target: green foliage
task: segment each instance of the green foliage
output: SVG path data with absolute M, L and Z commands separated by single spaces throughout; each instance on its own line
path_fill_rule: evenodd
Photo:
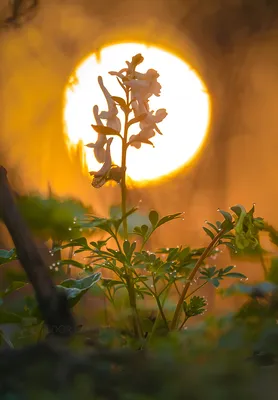
M 0 249 L 0 266 L 13 261 L 16 260 L 17 260 L 16 250 L 14 249 L 8 250 Z
M 183 305 L 184 309 L 184 313 L 187 319 L 188 318 L 193 317 L 204 313 L 205 312 L 205 308 L 207 304 L 206 300 L 203 298 L 199 296 L 193 296 L 188 303 L 185 300 Z
M 81 279 L 68 279 L 60 283 L 57 287 L 60 289 L 65 291 L 70 305 L 70 307 L 74 307 L 80 300 L 88 291 L 100 278 L 101 277 L 100 273 L 96 273 L 85 277 Z
M 64 241 L 79 236 L 79 227 L 76 222 L 77 218 L 81 219 L 83 215 L 89 212 L 89 209 L 83 206 L 81 202 L 70 198 L 60 199 L 52 196 L 48 198 L 43 198 L 38 195 L 30 195 L 28 196 L 20 196 L 17 200 L 17 205 L 22 215 L 32 230 L 39 236 L 46 240 L 50 238 L 56 241 Z
M 223 269 L 222 268 L 217 270 L 216 266 L 211 266 L 213 267 L 202 268 L 200 271 L 200 279 L 202 279 L 212 283 L 214 287 L 219 287 L 220 283 L 220 280 L 222 280 L 225 278 L 227 278 L 246 279 L 246 277 L 244 274 L 235 272 L 231 272 L 234 268 L 234 266 L 229 266 Z
M 216 256 L 219 252 L 218 245 L 224 245 L 236 251 L 238 243 L 249 247 L 251 242 L 253 247 L 258 246 L 257 236 L 262 225 L 258 226 L 258 218 L 254 218 L 254 207 L 247 214 L 242 206 L 232 207 L 233 215 L 220 209 L 224 220 L 215 224 L 207 222 L 210 229 L 206 231 L 210 237 L 211 241 L 207 248 L 192 249 L 188 247 L 162 248 L 153 253 L 144 249 L 154 232 L 165 224 L 181 217 L 181 212 L 162 217 L 154 210 L 149 213 L 148 218 L 137 213 L 137 208 L 132 208 L 122 218 L 119 208 L 115 207 L 111 210 L 111 218 L 99 218 L 95 216 L 90 216 L 85 220 L 77 222 L 81 225 L 105 232 L 109 236 L 104 240 L 88 242 L 85 237 L 77 238 L 53 250 L 75 247 L 75 254 L 87 253 L 85 258 L 89 261 L 85 264 L 75 260 L 62 260 L 61 264 L 71 264 L 81 269 L 96 273 L 98 269 L 104 268 L 113 272 L 114 277 L 99 280 L 99 285 L 106 297 L 117 310 L 116 296 L 125 290 L 128 295 L 131 307 L 136 307 L 137 317 L 137 323 L 141 327 L 143 335 L 151 330 L 149 337 L 152 338 L 157 335 L 159 325 L 163 322 L 165 328 L 171 329 L 171 321 L 173 317 L 173 309 L 167 307 L 169 293 L 175 291 L 179 300 L 174 309 L 181 304 L 183 308 L 183 325 L 189 319 L 204 312 L 204 303 L 195 293 L 206 284 L 211 284 L 218 289 L 222 280 L 227 278 L 245 280 L 246 276 L 239 272 L 234 272 L 234 265 L 219 269 L 215 266 L 206 266 L 206 259 L 210 256 Z M 152 323 L 148 319 L 147 326 L 143 311 L 138 309 L 136 303 L 145 297 L 149 298 L 149 301 L 156 313 L 156 317 Z M 135 218 L 140 219 L 141 225 L 134 226 L 130 237 L 121 242 L 121 229 L 127 219 L 129 230 Z M 139 242 L 130 239 L 135 235 L 139 236 Z M 182 329 L 179 323 L 176 328 Z

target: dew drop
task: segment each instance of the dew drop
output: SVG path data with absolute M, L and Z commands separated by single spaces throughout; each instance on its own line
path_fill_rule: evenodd
M 59 268 L 57 267 L 56 266 L 55 271 L 59 271 Z
M 220 208 L 218 208 L 217 211 L 218 213 L 220 210 Z
M 72 227 L 69 227 L 68 230 L 71 231 L 72 229 Z
M 55 267 L 57 265 L 54 263 L 51 265 Z
M 49 268 L 52 270 L 53 269 L 52 264 Z

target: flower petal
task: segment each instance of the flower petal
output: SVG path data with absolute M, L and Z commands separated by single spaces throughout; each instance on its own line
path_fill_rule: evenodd
M 90 174 L 95 176 L 96 177 L 100 177 L 106 175 L 110 169 L 112 164 L 111 153 L 110 147 L 113 140 L 113 138 L 109 138 L 107 141 L 107 143 L 105 153 L 105 160 L 103 165 L 99 171 L 91 171 Z

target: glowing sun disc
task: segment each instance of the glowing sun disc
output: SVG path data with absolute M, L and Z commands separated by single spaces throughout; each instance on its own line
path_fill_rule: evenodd
M 162 87 L 160 97 L 152 96 L 150 100 L 150 109 L 155 111 L 160 108 L 166 108 L 168 116 L 158 125 L 164 136 L 157 134 L 152 140 L 156 148 L 144 143 L 139 150 L 132 147 L 129 148 L 127 158 L 127 174 L 134 181 L 148 181 L 162 177 L 180 168 L 186 164 L 197 154 L 205 139 L 210 117 L 210 100 L 203 83 L 194 71 L 180 58 L 159 48 L 142 44 L 128 43 L 113 45 L 102 49 L 98 55 L 92 54 L 81 63 L 71 77 L 65 93 L 66 99 L 64 115 L 65 129 L 69 139 L 69 145 L 73 146 L 81 141 L 85 144 L 97 141 L 97 133 L 91 128 L 91 124 L 95 124 L 92 109 L 96 103 L 99 107 L 100 111 L 107 110 L 106 100 L 98 84 L 97 77 L 101 75 L 106 86 L 112 96 L 124 96 L 123 91 L 114 76 L 109 75 L 108 71 L 118 71 L 126 66 L 125 61 L 130 60 L 136 53 L 141 53 L 145 60 L 138 68 L 138 72 L 145 72 L 150 68 L 157 70 L 160 75 L 159 82 Z M 115 136 L 111 147 L 113 162 L 120 165 L 121 159 L 121 140 Z M 95 160 L 92 149 L 85 147 L 86 162 L 90 170 L 99 170 L 101 165 Z M 130 129 L 130 134 L 138 134 L 139 128 L 137 124 Z M 119 116 L 123 124 L 123 117 L 122 112 L 119 108 Z

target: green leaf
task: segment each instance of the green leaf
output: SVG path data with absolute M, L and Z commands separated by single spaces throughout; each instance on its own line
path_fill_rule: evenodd
M 1 249 L 0 250 L 0 265 L 3 265 L 12 261 L 17 260 L 16 249 L 7 250 Z
M 224 231 L 229 231 L 233 229 L 234 227 L 234 226 L 233 222 L 232 222 L 227 219 L 225 219 L 221 224 L 221 229 L 226 230 Z
M 123 244 L 123 249 L 126 256 L 129 256 L 130 246 L 130 242 L 127 240 L 125 240 Z
M 231 209 L 239 218 L 242 213 L 245 214 L 246 214 L 246 210 L 243 206 L 238 204 L 238 205 L 231 207 Z
M 245 275 L 241 273 L 237 273 L 233 272 L 234 273 L 229 273 L 225 274 L 225 277 L 236 278 L 242 279 L 246 279 L 246 276 Z
M 198 296 L 193 296 L 188 303 L 185 301 L 184 300 L 183 307 L 185 314 L 188 318 L 196 316 L 201 314 L 204 313 L 205 309 L 205 308 L 207 304 L 206 300 L 202 297 Z
M 232 222 L 233 219 L 231 214 L 230 213 L 220 209 L 218 211 L 222 214 L 225 219 L 226 220 Z
M 218 228 L 213 224 L 207 221 L 206 224 L 210 226 L 212 229 L 216 231 L 217 234 L 219 232 L 219 228 Z
M 127 107 L 127 105 L 124 99 L 120 97 L 116 96 L 111 96 L 114 101 L 120 105 L 122 109 L 126 109 Z
M 219 287 L 220 283 L 218 279 L 219 278 L 214 278 L 210 279 L 210 281 L 214 287 L 217 287 L 215 288 Z
M 203 229 L 209 237 L 213 240 L 214 239 L 214 235 L 213 232 L 212 232 L 208 229 L 205 227 L 203 227 Z
M 144 236 L 148 233 L 149 227 L 148 226 L 144 224 L 144 225 L 141 226 L 141 231 L 143 236 Z
M 88 267 L 89 267 L 89 265 L 81 263 L 72 259 L 62 259 L 64 260 L 59 260 L 57 263 L 58 267 L 60 264 L 61 266 L 64 265 L 71 265 L 80 269 L 84 269 Z
M 159 219 L 159 213 L 158 215 L 157 211 L 153 210 L 151 211 L 150 211 L 149 215 L 149 219 L 153 227 L 155 227 L 156 226 Z
M 142 121 L 146 118 L 147 114 L 148 113 L 144 113 L 142 114 L 137 117 L 131 119 L 128 123 L 128 127 L 131 126 L 131 125 Z
M 73 247 L 80 247 L 82 248 L 82 252 L 83 251 L 89 250 L 88 251 L 92 250 L 89 245 L 88 246 L 87 240 L 85 237 L 81 237 L 72 240 L 69 242 L 63 245 L 55 247 L 52 249 L 52 253 L 68 248 Z
M 93 285 L 99 281 L 101 277 L 101 273 L 97 273 L 84 277 L 86 278 L 78 279 L 68 279 L 60 283 L 60 285 L 57 285 L 58 288 L 65 291 L 69 302 L 70 307 L 74 307 L 78 302 Z
M 225 274 L 229 272 L 236 267 L 233 265 L 231 266 L 229 266 L 225 268 L 224 269 L 223 271 Z
M 156 228 L 157 228 L 162 225 L 175 219 L 181 218 L 179 217 L 183 214 L 181 213 L 176 213 L 174 214 L 173 214 L 166 216 L 162 218 L 161 218 L 157 224 Z
M 102 286 L 107 287 L 111 287 L 116 286 L 123 283 L 122 282 L 122 281 L 111 279 L 105 278 L 104 277 L 101 281 Z
M 109 127 L 104 126 L 100 125 L 91 125 L 92 127 L 97 133 L 107 135 L 114 135 L 121 136 L 119 132 Z

